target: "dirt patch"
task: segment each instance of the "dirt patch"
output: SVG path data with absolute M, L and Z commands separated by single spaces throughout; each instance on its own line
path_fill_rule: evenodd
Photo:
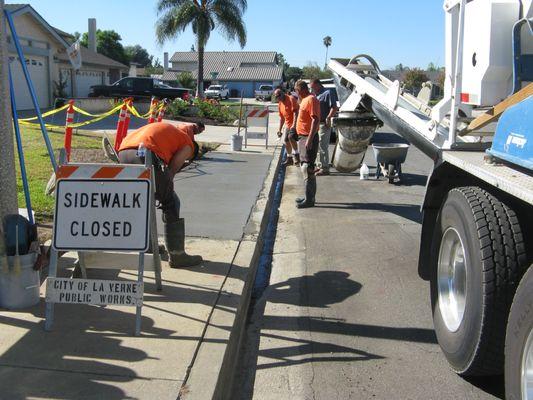
M 72 149 L 71 156 L 71 163 L 111 163 L 112 161 L 108 159 L 103 150 L 101 149 Z
M 39 240 L 39 244 L 44 245 L 47 241 L 52 239 L 52 220 L 40 223 L 37 224 L 38 238 Z
M 199 141 L 198 144 L 199 146 L 198 159 L 202 158 L 208 152 L 216 150 L 221 144 L 222 143 L 204 142 Z

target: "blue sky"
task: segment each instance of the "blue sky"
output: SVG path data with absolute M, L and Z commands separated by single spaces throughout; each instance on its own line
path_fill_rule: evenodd
M 302 66 L 311 61 L 324 64 L 325 50 L 321 39 L 327 35 L 332 36 L 333 42 L 328 54 L 333 57 L 348 57 L 361 53 L 371 54 L 384 69 L 400 63 L 410 66 L 426 67 L 430 61 L 440 65 L 444 64 L 444 14 L 441 0 L 410 0 L 405 2 L 393 0 L 248 0 L 248 9 L 245 16 L 248 38 L 245 50 L 270 50 L 282 52 L 290 65 Z M 189 50 L 195 39 L 189 28 L 179 38 L 160 47 L 155 41 L 154 27 L 157 16 L 155 8 L 156 1 L 140 0 L 99 0 L 81 1 L 29 0 L 30 4 L 52 25 L 67 32 L 85 32 L 87 28 L 87 18 L 96 17 L 98 29 L 113 29 L 122 36 L 124 45 L 140 44 L 162 61 L 164 51 L 172 52 Z M 207 50 L 240 50 L 238 44 L 230 42 L 214 31 L 207 46 Z

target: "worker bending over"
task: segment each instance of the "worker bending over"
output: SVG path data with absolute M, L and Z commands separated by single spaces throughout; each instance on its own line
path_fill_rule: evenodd
M 294 164 L 298 166 L 300 165 L 300 158 L 298 148 L 296 130 L 296 120 L 299 108 L 297 100 L 293 96 L 285 94 L 282 89 L 279 88 L 274 91 L 274 96 L 278 103 L 278 108 L 280 119 L 278 133 L 278 137 L 281 137 L 286 149 L 287 158 L 282 165 L 288 166 Z
M 202 257 L 196 255 L 192 256 L 187 254 L 184 249 L 185 239 L 184 219 L 179 218 L 180 204 L 179 198 L 175 192 L 173 182 L 175 174 L 179 172 L 186 161 L 196 157 L 198 147 L 194 145 L 185 128 L 167 123 L 159 122 L 146 125 L 128 135 L 122 142 L 118 152 L 119 162 L 127 164 L 144 164 L 144 155 L 141 150 L 143 146 L 154 154 L 153 162 L 155 177 L 155 197 L 163 214 L 165 244 L 169 255 L 169 265 L 173 268 L 194 266 L 202 263 Z
M 315 197 L 317 188 L 316 181 L 316 177 L 314 172 L 319 143 L 318 131 L 320 120 L 320 107 L 319 102 L 315 96 L 310 94 L 307 82 L 300 80 L 295 83 L 295 89 L 300 99 L 299 111 L 296 124 L 296 130 L 299 138 L 298 145 L 300 153 L 301 167 L 305 184 L 305 197 L 296 199 L 297 208 L 306 208 L 315 206 Z

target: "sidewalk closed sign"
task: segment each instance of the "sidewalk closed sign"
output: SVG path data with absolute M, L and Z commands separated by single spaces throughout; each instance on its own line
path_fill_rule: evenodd
M 152 153 L 147 151 L 145 165 L 109 164 L 61 164 L 56 171 L 56 199 L 53 236 L 49 270 L 46 286 L 46 316 L 45 329 L 49 331 L 53 325 L 54 303 L 100 305 L 131 306 L 135 307 L 135 335 L 140 335 L 144 283 L 145 255 L 151 241 L 157 249 L 157 231 L 155 217 L 154 193 L 152 171 Z M 138 268 L 137 281 L 123 280 L 76 279 L 57 277 L 57 262 L 59 250 L 78 251 L 78 265 L 84 278 L 87 268 L 99 268 L 98 264 L 90 266 L 86 263 L 85 252 L 97 253 L 113 260 L 131 259 L 130 255 L 137 253 Z M 158 257 L 154 255 L 157 286 L 161 288 L 160 262 Z M 110 268 L 121 270 L 121 266 L 112 261 Z
M 46 297 L 47 302 L 59 303 L 78 304 L 105 305 L 138 306 L 142 305 L 143 291 L 143 283 L 127 281 L 118 281 L 64 278 L 53 278 L 49 277 L 47 280 Z
M 100 174 L 92 174 L 98 177 L 79 178 L 58 179 L 56 191 L 56 206 L 54 224 L 54 236 L 53 245 L 56 250 L 116 250 L 147 251 L 149 237 L 150 183 L 149 179 L 99 179 Z

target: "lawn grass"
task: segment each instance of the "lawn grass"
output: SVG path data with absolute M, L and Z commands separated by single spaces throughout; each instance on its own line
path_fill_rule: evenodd
M 53 170 L 42 134 L 39 129 L 21 126 L 21 132 L 25 162 L 28 179 L 33 210 L 36 214 L 36 220 L 39 222 L 46 222 L 51 220 L 53 216 L 54 204 L 54 197 L 45 195 L 45 189 Z M 101 138 L 82 135 L 74 135 L 72 139 L 72 149 L 96 149 L 101 148 Z M 57 160 L 60 150 L 63 146 L 64 134 L 60 133 L 48 132 Z M 17 186 L 19 207 L 25 207 L 25 200 L 18 159 L 16 160 L 17 178 Z

